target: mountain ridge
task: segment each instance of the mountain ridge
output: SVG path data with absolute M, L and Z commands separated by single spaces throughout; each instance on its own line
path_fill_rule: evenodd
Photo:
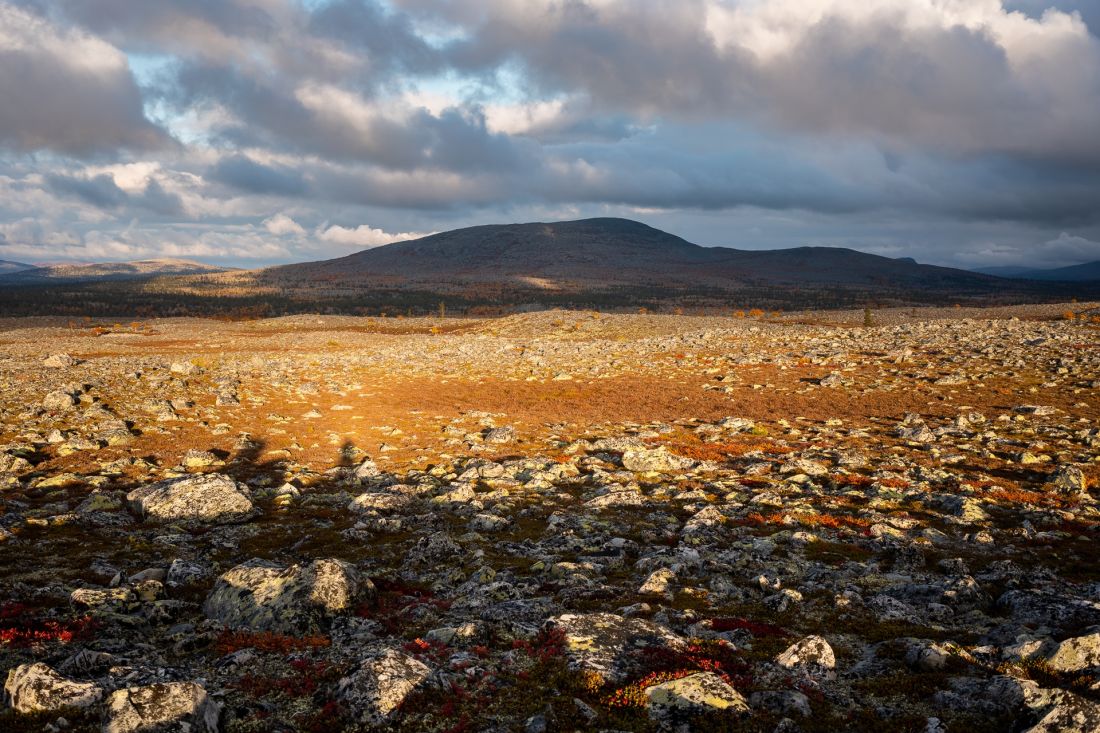
M 75 264 L 59 264 L 29 267 L 21 270 L 0 274 L 0 281 L 22 284 L 68 282 L 86 282 L 153 278 L 158 277 L 222 273 L 232 269 L 179 258 L 157 258 L 147 260 L 107 263 Z

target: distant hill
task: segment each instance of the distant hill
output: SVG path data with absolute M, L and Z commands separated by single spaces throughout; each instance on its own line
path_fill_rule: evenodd
M 343 291 L 383 287 L 444 292 L 486 289 L 490 292 L 524 291 L 570 293 L 619 291 L 702 292 L 729 294 L 745 291 L 784 290 L 867 292 L 890 298 L 968 296 L 996 293 L 1006 288 L 1005 280 L 967 271 L 919 264 L 908 258 L 894 259 L 841 248 L 813 247 L 759 251 L 700 246 L 632 220 L 603 218 L 564 222 L 477 226 L 370 249 L 337 259 L 270 268 L 256 273 L 257 282 L 284 288 L 326 288 Z
M 1100 284 L 1011 279 L 868 254 L 845 248 L 811 247 L 761 251 L 701 246 L 633 220 L 601 218 L 575 221 L 476 226 L 377 247 L 336 259 L 252 270 L 219 271 L 214 267 L 180 261 L 41 268 L 0 278 L 0 314 L 196 314 L 254 317 L 292 313 L 421 314 L 437 311 L 442 301 L 448 313 L 505 313 L 520 308 L 560 307 L 571 308 L 821 309 L 841 307 L 1011 303 L 1100 300 Z
M 1100 260 L 1086 263 L 1059 268 L 1045 269 L 1034 269 L 1022 267 L 1008 267 L 986 268 L 976 271 L 1008 278 L 1048 281 L 1071 282 L 1079 282 L 1100 281 Z
M 0 275 L 4 275 L 32 269 L 36 266 L 27 264 L 9 261 L 0 260 Z
M 162 258 L 150 260 L 116 263 L 78 264 L 64 264 L 27 268 L 0 274 L 0 281 L 15 284 L 47 284 L 144 279 L 157 277 L 220 273 L 229 269 L 182 259 Z

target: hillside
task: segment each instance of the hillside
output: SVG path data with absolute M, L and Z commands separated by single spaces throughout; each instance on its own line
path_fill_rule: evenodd
M 1019 267 L 987 268 L 979 271 L 986 273 L 1010 278 L 1048 281 L 1071 282 L 1081 282 L 1100 281 L 1100 260 L 1076 265 L 1050 269 L 1032 269 Z
M 39 267 L 27 266 L 23 269 L 6 273 L 0 270 L 1 279 L 8 282 L 31 284 L 37 282 L 47 282 L 51 284 L 59 282 L 88 282 L 92 281 L 141 279 L 165 276 L 207 274 L 225 272 L 227 268 L 181 259 L 164 258 L 141 261 L 112 263 L 76 264 L 62 264 Z
M 565 222 L 483 226 L 462 229 L 371 249 L 333 260 L 276 267 L 257 273 L 258 282 L 285 288 L 326 287 L 338 290 L 371 287 L 391 287 L 442 292 L 485 287 L 498 291 L 539 291 L 563 293 L 607 292 L 629 288 L 652 288 L 664 293 L 734 293 L 759 288 L 858 291 L 874 291 L 904 300 L 907 294 L 923 301 L 932 296 L 977 296 L 1035 288 L 986 275 L 954 269 L 918 264 L 910 259 L 893 259 L 842 248 L 809 247 L 761 251 L 700 246 L 635 221 L 608 218 Z
M 631 220 L 605 218 L 563 222 L 477 226 L 382 246 L 335 259 L 254 270 L 224 270 L 197 263 L 159 260 L 133 263 L 40 268 L 0 278 L 0 314 L 223 315 L 250 317 L 304 313 L 402 314 L 434 312 L 442 302 L 449 313 L 503 313 L 548 307 L 614 309 L 814 309 L 932 305 L 994 305 L 1100 299 L 1100 283 L 1072 283 L 1006 279 L 962 270 L 920 264 L 909 258 L 894 259 L 841 248 L 807 247 L 779 250 L 749 250 L 698 246 L 679 237 Z
M 36 268 L 34 267 L 36 266 L 27 264 L 9 261 L 0 260 L 0 276 L 21 271 L 23 271 Z

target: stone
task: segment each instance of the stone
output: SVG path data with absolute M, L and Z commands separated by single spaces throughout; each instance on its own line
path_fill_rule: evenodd
M 1100 729 L 1100 704 L 1075 694 L 1064 692 L 1059 695 L 1054 705 L 1044 712 L 1036 724 L 1026 729 L 1025 733 L 1094 733 Z
M 256 512 L 246 487 L 223 474 L 205 474 L 170 479 L 144 486 L 129 492 L 126 497 L 131 509 L 143 519 L 166 522 L 227 524 L 241 522 L 253 517 Z
M 411 656 L 397 649 L 380 646 L 368 650 L 366 655 L 362 658 L 354 672 L 340 680 L 336 693 L 348 706 L 353 716 L 362 723 L 373 726 L 384 724 L 413 690 L 423 683 L 432 674 L 429 667 Z
M 190 449 L 184 455 L 181 460 L 181 464 L 184 468 L 191 469 L 199 469 L 224 465 L 223 461 L 211 452 L 197 449 Z
M 54 412 L 67 412 L 73 410 L 78 403 L 77 399 L 70 393 L 62 390 L 56 390 L 48 393 L 42 401 L 42 407 L 47 410 Z
M 336 616 L 349 614 L 358 603 L 373 600 L 375 589 L 369 578 L 362 578 L 348 563 L 333 559 L 319 559 L 309 564 L 284 567 L 259 559 L 253 559 L 231 569 L 219 577 L 203 606 L 206 615 L 232 628 L 288 634 L 317 634 L 327 627 Z
M 1043 655 L 1046 662 L 1057 671 L 1065 673 L 1092 672 L 1100 669 L 1100 632 L 1066 639 L 1059 643 L 1049 652 Z
M 624 617 L 609 613 L 591 613 L 587 614 L 566 614 L 551 619 L 546 623 L 547 628 L 564 633 L 565 652 L 571 667 L 593 673 L 609 684 L 620 684 L 644 666 L 643 661 L 637 658 L 637 652 L 650 647 L 681 651 L 687 649 L 687 642 L 667 628 L 648 620 Z
M 505 426 L 491 429 L 486 432 L 483 439 L 485 443 L 496 444 L 501 444 L 513 442 L 516 438 L 516 432 L 514 428 L 510 426 Z
M 65 677 L 44 663 L 23 664 L 9 670 L 4 689 L 12 708 L 21 713 L 58 712 L 66 708 L 88 708 L 98 703 L 103 696 L 103 689 L 94 683 L 76 681 Z
M 823 676 L 828 677 L 833 676 L 836 665 L 835 656 L 833 650 L 827 641 L 819 636 L 808 636 L 792 645 L 774 659 L 776 664 L 785 669 L 793 671 L 799 671 L 811 677 Z
M 656 472 L 660 473 L 677 472 L 689 470 L 695 462 L 690 459 L 675 455 L 663 446 L 653 449 L 636 449 L 626 450 L 622 455 L 622 463 L 626 469 L 637 472 Z
M 1087 479 L 1083 471 L 1076 466 L 1066 464 L 1060 467 L 1052 474 L 1048 482 L 1049 489 L 1058 494 L 1072 498 L 1083 499 L 1089 498 L 1087 486 Z
M 43 365 L 52 368 L 62 368 L 74 366 L 77 362 L 73 357 L 65 353 L 57 353 L 49 356 L 43 360 Z
M 107 701 L 103 733 L 218 733 L 221 705 L 209 697 L 206 691 L 201 685 L 191 682 L 171 682 L 121 689 L 111 694 Z
M 711 672 L 700 672 L 682 678 L 647 687 L 645 691 L 646 705 L 649 716 L 665 729 L 672 728 L 685 717 L 694 714 L 720 712 L 747 713 L 751 710 L 744 697 L 718 675 Z

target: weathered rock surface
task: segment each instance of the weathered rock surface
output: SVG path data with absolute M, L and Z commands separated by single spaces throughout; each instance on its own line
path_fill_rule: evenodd
M 106 704 L 106 717 L 102 733 L 154 733 L 184 731 L 191 733 L 218 733 L 221 705 L 210 698 L 202 686 L 189 682 L 170 682 L 118 690 L 110 695 Z
M 309 564 L 285 567 L 261 560 L 254 559 L 235 567 L 220 576 L 203 606 L 207 616 L 234 628 L 290 634 L 317 633 L 329 625 L 334 617 L 349 613 L 357 603 L 369 600 L 374 591 L 373 584 L 345 562 L 332 559 L 316 560 Z
M 379 647 L 367 651 L 355 670 L 348 676 L 340 680 L 338 690 L 339 697 L 350 707 L 353 716 L 361 722 L 370 725 L 382 725 L 411 693 L 429 677 L 431 670 L 427 665 L 396 649 Z
M 12 707 L 22 713 L 53 712 L 62 711 L 67 708 L 86 708 L 98 703 L 103 696 L 103 689 L 93 683 L 81 682 L 66 678 L 47 665 L 41 662 L 32 664 L 24 664 L 9 670 L 5 684 L 4 691 Z
M 255 508 L 246 490 L 228 476 L 217 474 L 202 475 L 170 479 L 133 490 L 127 494 L 127 501 L 138 516 L 156 521 L 175 521 L 191 523 L 231 523 L 247 520 L 255 514 Z

